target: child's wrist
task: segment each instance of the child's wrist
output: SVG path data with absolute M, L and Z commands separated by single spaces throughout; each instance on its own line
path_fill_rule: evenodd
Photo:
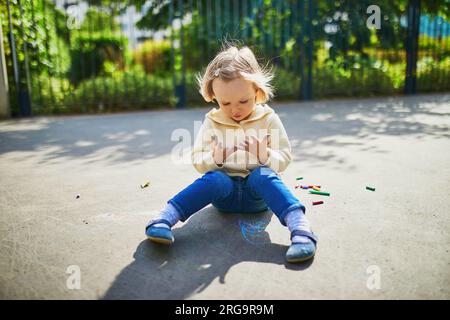
M 264 164 L 267 163 L 267 162 L 269 158 L 269 155 L 267 150 L 262 156 L 260 155 L 259 154 L 258 160 L 260 164 Z
M 215 153 L 214 149 L 212 152 L 212 154 L 213 160 L 216 165 L 220 167 L 223 165 L 223 158 L 221 159 L 217 159 Z

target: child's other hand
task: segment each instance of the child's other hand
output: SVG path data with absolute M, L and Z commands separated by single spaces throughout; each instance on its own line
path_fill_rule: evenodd
M 268 140 L 270 137 L 269 133 L 260 140 L 257 137 L 253 136 L 247 136 L 243 142 L 239 144 L 238 149 L 244 150 L 249 152 L 258 158 L 259 162 L 263 164 L 267 162 L 268 158 L 268 149 L 267 151 L 268 144 Z
M 213 142 L 212 149 L 214 162 L 218 165 L 223 165 L 223 163 L 226 158 L 237 150 L 237 146 L 223 148 L 223 144 L 217 140 L 217 137 L 213 137 Z

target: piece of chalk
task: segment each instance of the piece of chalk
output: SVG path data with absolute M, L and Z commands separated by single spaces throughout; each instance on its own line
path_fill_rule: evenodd
M 322 195 L 326 196 L 330 196 L 330 193 L 326 192 L 318 191 L 314 191 L 310 190 L 309 193 L 312 194 Z
M 302 189 L 309 189 L 309 186 L 301 186 Z
M 141 185 L 141 189 L 145 188 L 149 186 L 150 182 L 146 182 L 145 184 Z
M 321 186 L 319 185 L 309 185 L 309 188 L 318 187 L 316 188 L 321 188 Z
M 313 202 L 313 205 L 319 205 L 325 203 L 322 201 L 317 201 Z
M 366 186 L 366 189 L 371 191 L 375 191 L 375 188 Z
M 302 177 L 297 177 L 296 180 L 302 180 L 304 178 Z
M 316 191 L 321 191 L 321 189 L 315 186 L 313 186 L 312 189 Z
M 297 189 L 299 186 L 297 185 L 293 188 Z

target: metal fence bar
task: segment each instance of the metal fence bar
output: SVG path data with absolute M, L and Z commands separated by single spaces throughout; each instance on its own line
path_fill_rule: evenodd
M 186 105 L 186 90 L 185 86 L 186 82 L 185 74 L 186 72 L 185 61 L 184 38 L 184 25 L 183 21 L 184 15 L 184 10 L 183 1 L 178 1 L 179 9 L 180 29 L 180 33 L 179 37 L 180 37 L 179 43 L 180 47 L 181 63 L 181 83 L 177 86 L 176 91 L 176 96 L 178 97 L 178 101 L 177 108 L 184 108 Z
M 48 23 L 46 15 L 47 15 L 47 10 L 46 1 L 44 0 L 42 1 L 43 11 L 43 23 L 45 31 L 45 35 L 46 41 L 45 40 L 46 48 L 46 53 L 48 61 L 48 65 L 47 70 L 49 76 L 48 80 L 48 84 L 50 93 L 50 99 L 52 104 L 52 108 L 55 104 L 55 99 L 52 82 L 52 76 L 54 76 L 53 67 L 52 69 L 53 64 L 51 60 L 50 49 L 49 45 L 50 41 L 50 38 L 48 30 Z
M 410 0 L 408 4 L 408 20 L 407 29 L 406 52 L 406 63 L 405 88 L 404 90 L 406 94 L 412 94 L 416 93 L 416 79 L 418 48 L 419 25 L 420 21 L 420 0 Z
M 33 81 L 33 84 L 36 83 L 38 91 L 39 97 L 39 108 L 42 108 L 43 104 L 42 89 L 41 82 L 39 78 L 32 77 Z M 35 33 L 37 33 L 37 27 L 35 13 L 35 8 L 34 6 L 35 0 L 30 0 L 32 23 L 32 29 L 33 27 Z M 41 65 L 41 63 L 38 52 L 37 50 L 33 50 L 34 55 L 35 55 L 37 60 L 36 62 L 37 66 Z M 36 104 L 33 105 L 36 106 Z
M 312 84 L 313 78 L 312 80 L 313 57 L 313 47 L 314 45 L 312 31 L 312 19 L 313 21 L 315 11 L 313 7 L 315 1 L 311 0 L 308 0 L 308 17 L 306 25 L 306 34 L 307 38 L 306 49 L 306 60 L 307 64 L 306 71 L 307 72 L 306 79 L 306 84 L 304 90 L 305 90 L 304 95 L 305 100 L 312 100 Z

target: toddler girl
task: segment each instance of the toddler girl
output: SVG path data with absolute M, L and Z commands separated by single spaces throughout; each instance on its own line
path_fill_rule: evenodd
M 274 96 L 270 82 L 274 75 L 259 65 L 251 49 L 244 47 L 240 49 L 233 45 L 223 48 L 209 64 L 203 76 L 198 78 L 201 94 L 207 102 L 216 102 L 220 108 L 214 108 L 206 114 L 192 150 L 192 164 L 203 175 L 170 199 L 157 218 L 149 222 L 146 227 L 146 234 L 151 241 L 166 244 L 175 242 L 171 227 L 179 221 L 184 222 L 192 215 L 210 203 L 221 212 L 257 213 L 270 209 L 275 213 L 282 225 L 287 226 L 291 235 L 291 244 L 285 256 L 288 262 L 298 262 L 313 258 L 316 249 L 317 237 L 311 231 L 305 212 L 305 207 L 284 184 L 280 178 L 279 173 L 285 170 L 291 160 L 291 146 L 280 118 L 266 102 Z

